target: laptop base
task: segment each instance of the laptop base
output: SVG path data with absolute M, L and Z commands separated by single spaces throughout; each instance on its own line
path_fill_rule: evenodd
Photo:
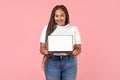
M 51 54 L 58 53 L 67 53 L 68 54 L 74 52 L 72 51 L 49 51 L 47 52 Z

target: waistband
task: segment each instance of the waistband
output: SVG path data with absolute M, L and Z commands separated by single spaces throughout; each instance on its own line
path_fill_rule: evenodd
M 72 57 L 68 55 L 60 56 L 53 55 L 49 58 L 58 59 L 67 59 L 75 57 L 76 56 L 72 56 Z
M 58 56 L 67 56 L 69 54 L 65 53 L 53 53 L 53 55 Z

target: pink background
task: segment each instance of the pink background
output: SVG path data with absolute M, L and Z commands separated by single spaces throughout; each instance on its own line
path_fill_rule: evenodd
M 41 32 L 44 26 L 48 23 L 51 11 L 53 7 L 57 4 L 65 4 L 68 9 L 70 16 L 71 25 L 72 24 L 78 26 L 79 29 L 81 33 L 82 41 L 82 51 L 81 55 L 78 56 L 78 73 L 77 80 L 120 80 L 120 47 L 119 49 L 120 43 L 120 35 L 119 37 L 120 31 L 120 1 L 118 0 L 0 0 L 0 80 L 45 80 L 44 74 L 41 68 L 41 64 L 42 56 L 39 52 L 39 40 Z

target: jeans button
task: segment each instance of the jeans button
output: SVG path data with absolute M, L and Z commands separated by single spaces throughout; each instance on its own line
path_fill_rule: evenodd
M 60 56 L 60 59 L 62 59 L 62 56 Z

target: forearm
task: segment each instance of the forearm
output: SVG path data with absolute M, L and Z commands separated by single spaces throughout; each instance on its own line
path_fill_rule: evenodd
M 47 57 L 51 57 L 52 55 L 53 54 L 48 54 L 48 49 L 47 51 L 46 44 L 44 43 L 40 43 L 40 53 Z
M 81 44 L 75 44 L 74 47 L 74 51 L 78 52 L 77 53 L 76 55 L 80 54 L 81 52 Z
M 47 49 L 45 43 L 40 43 L 40 53 L 43 54 L 44 54 Z
M 46 48 L 42 47 L 40 49 L 40 53 L 43 54 L 45 53 Z

